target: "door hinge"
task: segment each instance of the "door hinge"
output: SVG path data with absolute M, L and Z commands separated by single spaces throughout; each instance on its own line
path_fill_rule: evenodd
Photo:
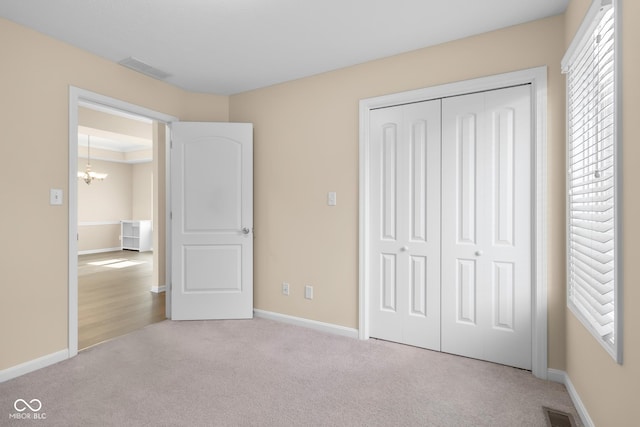
M 170 220 L 172 220 L 172 212 L 170 212 Z

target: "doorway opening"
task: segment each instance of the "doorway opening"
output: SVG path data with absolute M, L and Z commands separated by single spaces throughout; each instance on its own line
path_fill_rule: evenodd
M 159 269 L 163 267 L 163 261 L 154 262 L 153 250 L 157 245 L 153 234 L 155 205 L 154 188 L 154 172 L 157 168 L 153 154 L 154 134 L 154 120 L 110 109 L 90 103 L 82 103 L 78 110 L 78 241 L 78 346 L 80 350 L 165 319 L 165 292 L 159 285 Z
M 165 295 L 169 266 L 167 249 L 168 175 L 168 124 L 177 118 L 71 86 L 69 109 L 69 337 L 69 357 L 75 356 L 79 350 L 167 318 L 170 308 L 170 297 Z M 85 180 L 81 176 L 89 163 L 92 171 L 108 175 L 102 179 Z

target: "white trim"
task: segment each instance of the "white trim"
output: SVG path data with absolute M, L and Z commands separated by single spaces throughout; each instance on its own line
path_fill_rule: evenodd
M 65 360 L 69 358 L 69 354 L 66 349 L 40 357 L 0 371 L 0 383 L 7 381 L 54 364 Z
M 565 372 L 565 381 L 564 383 L 578 413 L 583 423 L 587 427 L 595 427 L 594 423 L 590 417 L 587 410 L 578 393 L 571 381 L 568 375 Z
M 617 255 L 616 264 L 616 290 L 615 300 L 617 317 L 615 331 L 617 343 L 616 354 L 616 359 L 619 364 L 623 364 L 624 360 L 623 354 L 624 350 L 624 264 L 624 223 L 623 219 L 624 206 L 623 187 L 624 183 L 623 176 L 623 147 L 624 143 L 623 134 L 623 87 L 622 32 L 623 12 L 622 1 L 615 0 L 614 20 L 615 42 L 615 96 L 615 109 L 616 113 L 615 122 L 616 154 L 615 167 L 617 171 L 616 194 L 617 211 L 615 220 L 617 228 L 616 245 L 615 251 Z
M 113 163 L 133 165 L 148 163 L 150 163 L 154 160 L 150 158 L 142 158 L 133 160 L 119 159 L 115 159 L 104 157 L 91 155 L 91 160 L 98 160 Z M 79 155 L 79 158 L 85 159 L 88 156 Z M 82 178 L 77 178 L 80 179 Z
M 549 380 L 565 385 L 565 386 L 570 397 L 583 424 L 587 427 L 595 427 L 594 423 L 590 417 L 585 406 L 566 372 L 561 370 L 549 369 L 548 374 Z
M 79 106 L 96 111 L 102 112 L 111 115 L 117 116 L 147 124 L 152 124 L 153 120 L 149 118 L 136 114 L 132 114 L 126 111 L 120 109 L 114 108 L 104 105 L 98 105 L 94 102 L 80 101 Z
M 93 226 L 112 225 L 120 225 L 122 221 L 86 221 L 84 222 L 78 222 L 78 226 Z
M 358 330 L 338 325 L 322 322 L 296 317 L 278 313 L 258 309 L 254 309 L 254 313 L 256 317 L 264 318 L 289 324 L 308 328 L 324 332 L 351 338 L 358 338 Z
M 121 251 L 123 249 L 120 247 L 116 247 L 114 248 L 105 248 L 88 250 L 80 251 L 77 252 L 78 255 L 87 255 L 101 253 L 113 252 L 117 251 Z
M 539 378 L 545 378 L 548 369 L 547 356 L 548 352 L 547 319 L 547 184 L 547 84 L 546 67 L 536 69 L 539 74 L 532 78 L 532 99 L 535 125 L 534 150 L 535 185 L 534 192 L 534 241 L 533 282 L 535 290 L 535 294 L 532 300 L 533 306 L 532 318 L 533 322 L 532 337 L 532 373 Z
M 165 128 L 165 157 L 166 161 L 165 176 L 165 187 L 166 191 L 165 198 L 165 257 L 166 261 L 165 270 L 166 292 L 165 293 L 165 316 L 168 320 L 172 318 L 172 299 L 171 295 L 172 259 L 172 245 L 171 240 L 172 236 L 171 193 L 171 172 L 170 167 L 171 151 L 171 131 L 168 124 Z M 158 211 L 161 211 L 159 206 Z
M 529 83 L 532 85 L 532 105 L 534 140 L 534 164 L 535 176 L 533 193 L 534 225 L 533 235 L 534 247 L 532 265 L 533 269 L 532 322 L 532 372 L 537 378 L 547 379 L 547 217 L 546 213 L 547 197 L 547 187 L 546 183 L 547 167 L 546 151 L 547 141 L 547 66 L 534 68 L 405 92 L 360 100 L 359 187 L 359 339 L 369 339 L 368 269 L 369 249 L 369 175 L 369 112 L 373 109 L 470 93 Z
M 68 214 L 69 218 L 68 257 L 69 261 L 68 272 L 68 357 L 74 357 L 78 352 L 78 293 L 77 236 L 78 230 L 77 215 L 78 193 L 77 185 L 78 151 L 78 105 L 86 106 L 88 103 L 110 109 L 114 109 L 124 113 L 131 114 L 167 123 L 178 120 L 178 118 L 100 94 L 69 85 L 69 183 L 68 194 L 69 205 Z M 166 171 L 168 176 L 170 169 L 169 165 L 168 146 Z M 167 256 L 166 263 L 169 270 L 170 260 Z M 167 234 L 167 239 L 170 239 L 170 234 Z M 167 233 L 171 230 L 167 226 Z M 167 188 L 167 194 L 171 190 Z
M 561 69 L 563 73 L 568 72 L 569 65 L 574 62 L 575 57 L 579 52 L 584 42 L 585 36 L 586 35 L 594 30 L 593 29 L 601 19 L 596 19 L 599 15 L 604 13 L 612 4 L 612 0 L 592 0 L 592 3 L 585 16 L 570 45 L 561 61 Z
M 152 286 L 151 291 L 153 293 L 159 293 L 166 292 L 166 286 L 162 285 L 164 286 Z
M 565 371 L 549 368 L 551 369 L 548 369 L 547 379 L 550 381 L 562 384 L 564 385 L 566 382 L 567 375 Z

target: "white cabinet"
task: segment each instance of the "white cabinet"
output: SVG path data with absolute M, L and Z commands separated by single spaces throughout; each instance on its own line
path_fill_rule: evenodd
M 151 220 L 121 220 L 121 246 L 123 250 L 134 250 L 142 252 L 152 250 L 152 239 Z

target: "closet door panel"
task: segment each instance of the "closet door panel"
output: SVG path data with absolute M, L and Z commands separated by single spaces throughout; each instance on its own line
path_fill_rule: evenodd
M 531 369 L 531 197 L 532 191 L 531 164 L 530 91 L 529 85 L 443 99 L 442 205 L 442 351 L 523 368 Z
M 371 112 L 370 139 L 370 193 L 371 231 L 370 336 L 437 350 L 440 345 L 440 276 L 440 100 L 381 109 Z

